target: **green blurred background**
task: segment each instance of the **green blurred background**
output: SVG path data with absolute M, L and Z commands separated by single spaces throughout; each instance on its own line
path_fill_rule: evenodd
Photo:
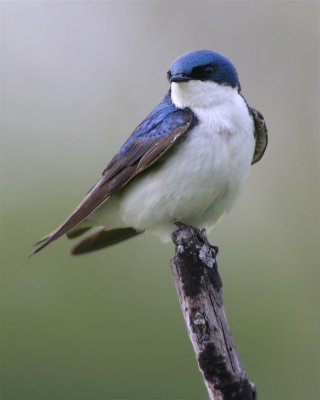
M 2 117 L 1 286 L 1 400 L 98 399 L 206 399 L 206 394 L 189 342 L 179 306 L 169 265 L 174 250 L 172 245 L 163 245 L 154 237 L 145 235 L 109 250 L 77 258 L 68 257 L 69 243 L 64 238 L 29 260 L 27 256 L 33 243 L 57 225 L 75 206 L 131 131 L 162 97 L 168 88 L 165 74 L 171 61 L 185 51 L 206 48 L 218 51 L 231 58 L 239 72 L 243 92 L 249 102 L 264 113 L 270 133 L 270 144 L 262 161 L 253 167 L 243 195 L 234 209 L 209 238 L 220 247 L 219 263 L 224 285 L 226 307 L 239 354 L 250 379 L 256 383 L 261 399 L 319 399 L 319 139 L 319 2 L 48 2 L 2 2 Z

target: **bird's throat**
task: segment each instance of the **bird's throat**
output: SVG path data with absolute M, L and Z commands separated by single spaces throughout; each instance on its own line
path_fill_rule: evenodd
M 232 87 L 223 85 L 210 81 L 192 80 L 188 82 L 173 82 L 171 85 L 171 99 L 176 107 L 182 109 L 187 107 L 192 108 L 205 108 L 212 107 L 216 105 L 220 105 L 229 100 L 235 90 Z

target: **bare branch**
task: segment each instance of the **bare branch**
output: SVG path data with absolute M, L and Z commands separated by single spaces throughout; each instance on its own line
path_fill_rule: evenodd
M 219 248 L 210 245 L 203 231 L 177 222 L 179 229 L 172 234 L 172 239 L 176 247 L 176 255 L 171 261 L 171 266 L 180 303 L 181 308 L 196 358 L 211 400 L 256 400 L 256 393 L 254 385 L 249 382 L 239 360 L 228 323 L 224 308 L 222 292 L 222 282 L 217 269 L 216 256 Z

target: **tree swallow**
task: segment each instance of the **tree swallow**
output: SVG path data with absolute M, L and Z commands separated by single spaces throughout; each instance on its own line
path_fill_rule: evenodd
M 168 241 L 177 221 L 210 230 L 220 218 L 229 211 L 240 194 L 251 165 L 261 159 L 267 146 L 268 134 L 262 114 L 248 105 L 242 94 L 236 69 L 228 59 L 218 53 L 207 50 L 199 50 L 186 53 L 173 61 L 167 74 L 171 87 L 162 101 L 137 127 L 108 164 L 97 182 L 70 216 L 55 230 L 37 243 L 33 255 L 64 234 L 71 239 L 86 233 L 85 238 L 71 250 L 71 254 L 81 254 L 100 249 L 133 237 L 146 231 L 159 235 L 163 241 Z

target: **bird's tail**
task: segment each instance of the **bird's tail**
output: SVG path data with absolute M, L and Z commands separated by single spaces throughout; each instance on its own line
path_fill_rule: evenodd
M 71 251 L 71 255 L 78 255 L 102 249 L 116 244 L 134 237 L 144 232 L 130 227 L 125 228 L 121 228 L 109 230 L 106 231 L 104 227 L 97 230 L 89 236 L 84 239 L 74 247 L 73 247 Z
M 144 232 L 143 230 L 137 230 L 131 227 L 127 228 L 120 228 L 108 230 L 105 230 L 105 227 L 98 227 L 88 236 L 77 244 L 71 251 L 71 255 L 78 255 L 94 251 L 111 246 L 134 237 Z M 48 245 L 54 240 L 54 232 L 43 238 L 34 245 L 36 247 L 30 256 L 34 255 Z M 67 233 L 67 237 L 70 239 L 76 238 L 91 229 L 92 229 L 92 226 L 85 227 L 80 227 L 71 231 Z

